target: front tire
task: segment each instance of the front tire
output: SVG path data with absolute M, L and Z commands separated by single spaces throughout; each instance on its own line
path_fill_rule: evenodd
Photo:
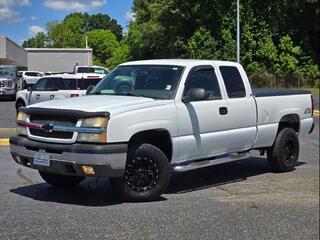
M 25 107 L 25 104 L 20 100 L 16 105 L 16 112 L 18 116 L 19 109 L 22 107 Z
M 75 176 L 59 175 L 42 171 L 39 170 L 39 173 L 43 180 L 48 183 L 48 184 L 58 188 L 66 188 L 71 187 L 78 184 L 84 180 L 85 178 L 86 177 Z
M 171 170 L 169 162 L 165 154 L 158 148 L 150 144 L 141 144 L 141 145 L 133 147 L 129 150 L 124 177 L 110 179 L 114 189 L 125 201 L 149 201 L 157 199 L 167 188 L 171 177 Z
M 274 145 L 267 151 L 267 155 L 269 163 L 273 171 L 278 172 L 286 172 L 294 170 L 299 156 L 299 141 L 296 131 L 291 128 L 283 128 L 278 134 L 275 141 Z

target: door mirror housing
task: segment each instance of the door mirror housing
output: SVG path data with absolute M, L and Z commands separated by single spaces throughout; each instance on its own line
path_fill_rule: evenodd
M 28 88 L 27 86 L 27 91 L 31 92 L 33 88 L 34 87 L 29 86 Z
M 207 100 L 208 98 L 208 94 L 206 90 L 202 88 L 192 88 L 188 90 L 187 95 L 182 98 L 182 102 L 186 103 L 194 101 L 198 101 Z
M 90 94 L 90 93 L 94 88 L 96 86 L 92 85 L 89 85 L 86 91 L 86 95 Z

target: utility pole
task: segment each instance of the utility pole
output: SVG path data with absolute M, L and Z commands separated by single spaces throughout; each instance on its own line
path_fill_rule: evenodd
M 237 0 L 237 62 L 240 63 L 240 5 L 239 0 Z
M 90 65 L 89 60 L 89 54 L 88 41 L 87 32 L 88 24 L 90 23 L 86 23 L 84 30 L 85 34 L 85 46 L 87 54 L 87 63 L 88 67 Z
M 86 34 L 85 39 L 85 45 L 87 53 L 87 65 L 89 66 L 90 65 L 89 60 L 89 55 L 88 42 L 88 38 Z

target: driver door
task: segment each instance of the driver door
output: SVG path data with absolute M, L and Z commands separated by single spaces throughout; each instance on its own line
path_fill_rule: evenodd
M 182 98 L 186 95 L 189 89 L 194 88 L 200 88 L 205 89 L 208 94 L 208 99 L 200 101 L 195 101 L 184 103 L 179 101 L 177 104 L 177 109 L 179 121 L 179 137 L 180 147 L 179 160 L 180 162 L 188 160 L 202 159 L 225 153 L 227 151 L 226 147 L 231 145 L 225 143 L 228 141 L 232 141 L 232 137 L 226 132 L 230 128 L 226 123 L 229 116 L 224 110 L 227 106 L 227 101 L 222 96 L 221 91 L 222 87 L 219 82 L 216 76 L 215 69 L 209 65 L 207 66 L 198 66 L 193 68 L 190 72 L 186 80 L 184 92 Z

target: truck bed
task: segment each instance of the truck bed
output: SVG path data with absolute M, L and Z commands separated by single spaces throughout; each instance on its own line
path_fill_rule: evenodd
M 266 97 L 277 96 L 294 95 L 311 94 L 311 92 L 306 90 L 296 90 L 278 89 L 271 89 L 265 88 L 263 89 L 252 89 L 253 95 L 256 97 Z

